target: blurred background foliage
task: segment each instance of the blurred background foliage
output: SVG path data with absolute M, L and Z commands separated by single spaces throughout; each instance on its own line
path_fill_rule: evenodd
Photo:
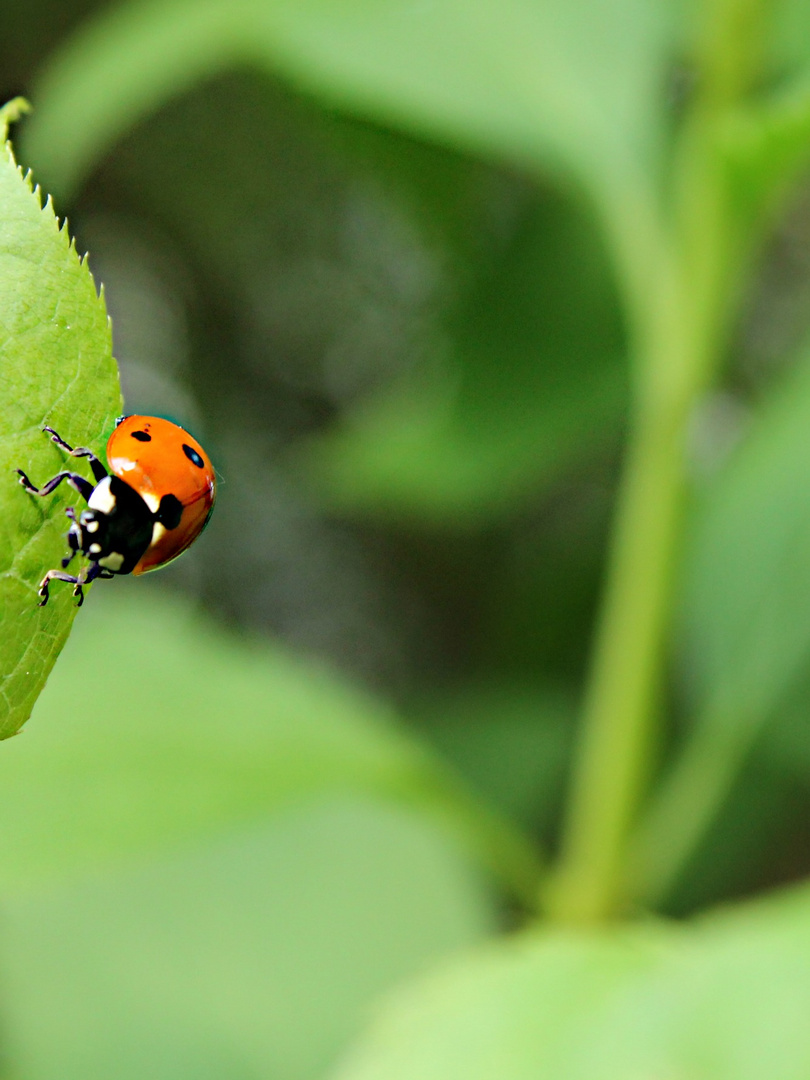
M 626 845 L 629 906 L 678 917 L 804 878 L 810 870 L 810 366 L 810 207 L 803 173 L 810 142 L 810 19 L 802 3 L 551 0 L 418 5 L 379 0 L 347 3 L 34 0 L 4 10 L 0 99 L 26 94 L 36 111 L 15 133 L 20 158 L 53 195 L 107 294 L 127 411 L 167 414 L 188 425 L 210 450 L 221 472 L 218 508 L 202 541 L 160 576 L 95 588 L 25 733 L 0 753 L 0 1024 L 7 1077 L 22 1080 L 149 1077 L 309 1080 L 325 1077 L 391 986 L 521 920 L 537 903 L 541 856 L 557 854 L 560 837 L 623 462 L 643 403 L 661 388 L 644 374 L 644 347 L 658 330 L 659 218 L 680 237 L 695 304 L 674 309 L 671 337 L 707 360 L 683 394 L 682 522 L 663 569 L 671 578 L 660 648 L 667 664 L 648 711 L 659 720 L 642 754 L 649 797 Z M 509 1023 L 551 1009 L 571 972 L 623 1000 L 618 1032 L 632 1031 L 644 985 L 674 939 L 626 943 L 624 929 L 581 962 L 578 941 L 526 946 L 527 982 L 504 994 L 497 960 L 467 983 L 466 968 L 401 1008 L 435 1052 L 424 1058 L 405 1020 L 346 1066 L 346 1077 L 474 1079 L 492 1063 L 475 1040 L 488 1002 L 509 1002 Z M 677 1016 L 694 978 L 725 990 L 762 981 L 768 926 L 742 977 L 726 960 L 747 933 L 710 923 L 690 947 L 699 957 L 664 1002 Z M 565 1050 L 548 1050 L 543 1076 L 636 1076 L 596 1038 L 592 1060 L 573 1066 Z M 797 1050 L 787 1071 L 741 1071 L 712 1046 L 684 1076 L 806 1076 Z M 588 1008 L 573 993 L 566 1021 L 578 1045 Z M 808 938 L 807 897 L 783 917 Z M 733 1013 L 727 1043 L 752 1026 Z M 453 1012 L 459 996 L 471 1009 L 466 1028 Z M 669 1044 L 650 1020 L 649 1045 Z

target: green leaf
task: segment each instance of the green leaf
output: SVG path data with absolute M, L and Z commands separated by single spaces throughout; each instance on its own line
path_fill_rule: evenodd
M 317 1080 L 359 1028 L 375 996 L 449 952 L 477 943 L 495 924 L 492 898 L 454 845 L 421 816 L 371 800 L 343 797 L 295 808 L 134 868 L 4 900 L 1 954 L 4 991 L 4 1060 L 25 1080 L 201 1080 L 252 1080 L 259 1077 Z
M 756 2 L 737 6 L 736 32 L 744 56 L 748 55 L 748 71 L 738 73 L 747 91 L 728 113 L 719 117 L 712 152 L 725 175 L 727 228 L 732 248 L 728 258 L 738 279 L 742 281 L 751 257 L 797 182 L 810 156 L 810 57 L 806 44 L 808 26 L 806 5 L 788 0 L 773 4 Z M 709 49 L 719 56 L 736 46 L 721 38 L 710 43 Z
M 600 450 L 619 431 L 627 397 L 627 373 L 621 361 L 624 349 L 615 302 L 603 256 L 595 241 L 591 219 L 567 201 L 546 193 L 522 217 L 505 252 L 477 281 L 446 328 L 448 363 L 444 377 L 429 373 L 362 405 L 336 428 L 316 437 L 299 453 L 323 500 L 340 509 L 388 518 L 403 516 L 450 528 L 479 526 L 503 515 L 556 480 L 565 469 Z
M 569 696 L 554 688 L 501 678 L 486 680 L 481 679 L 435 691 L 410 704 L 408 713 L 424 725 L 424 737 L 435 744 L 477 791 L 509 815 L 536 832 L 538 826 L 547 828 L 559 804 L 571 734 L 574 728 L 574 704 Z
M 771 225 L 810 157 L 810 79 L 803 73 L 791 85 L 769 99 L 741 107 L 730 116 L 721 130 L 720 155 L 727 172 L 729 207 L 732 216 L 734 241 L 742 256 L 762 239 L 765 229 Z
M 586 932 L 555 930 L 528 935 L 488 949 L 394 995 L 376 1023 L 334 1077 L 341 1080 L 535 1080 L 539 1077 L 563 1077 L 567 1080 L 626 1080 L 638 1077 L 709 1077 L 713 1080 L 802 1080 L 810 1071 L 810 1037 L 806 1023 L 810 1002 L 807 968 L 810 963 L 810 897 L 807 887 L 729 912 L 720 912 L 683 927 L 654 924 Z
M 786 71 L 792 73 L 805 67 L 810 61 L 810 50 L 808 46 L 810 30 L 810 14 L 804 0 L 779 0 L 771 6 L 772 22 L 771 31 L 766 42 L 771 60 L 772 70 L 778 75 L 783 75 Z
M 810 361 L 805 357 L 766 398 L 755 423 L 730 461 L 703 492 L 688 541 L 683 586 L 683 637 L 689 667 L 695 676 L 695 694 L 705 698 L 727 685 L 750 711 L 762 712 L 774 707 L 810 650 L 810 510 L 810 492 L 806 480 L 810 459 L 807 431 L 810 420 Z
M 794 759 L 790 767 L 778 760 L 778 745 L 769 724 L 743 764 L 666 900 L 666 914 L 679 918 L 740 896 L 752 895 L 766 882 L 783 880 L 792 871 L 801 848 L 800 836 L 804 818 L 803 809 L 797 810 L 797 800 L 801 799 L 801 789 L 795 778 L 801 763 L 802 746 L 794 747 Z M 783 728 L 782 716 L 774 727 Z M 806 728 L 806 703 L 802 719 Z M 807 772 L 803 782 L 806 789 Z
M 159 601 L 142 581 L 110 583 L 87 604 L 61 664 L 36 708 L 36 737 L 15 740 L 0 761 L 0 890 L 75 875 L 266 814 L 269 810 L 336 792 L 365 792 L 419 808 L 526 899 L 535 887 L 539 870 L 532 846 L 513 828 L 473 797 L 421 747 L 398 729 L 390 709 L 332 673 L 268 643 L 242 643 L 207 625 L 191 607 Z M 114 595 L 131 584 L 140 598 Z
M 810 364 L 805 359 L 768 398 L 756 423 L 733 458 L 703 494 L 688 540 L 681 593 L 683 606 L 680 632 L 685 670 L 690 673 L 694 720 L 681 755 L 656 793 L 637 836 L 634 875 L 639 892 L 649 900 L 666 889 L 706 829 L 766 720 L 788 693 L 810 658 L 810 488 L 806 482 L 810 465 Z
M 102 449 L 104 434 L 122 408 L 116 366 L 111 354 L 111 335 L 103 299 L 98 296 L 86 262 L 78 257 L 65 225 L 60 226 L 49 200 L 43 208 L 39 192 L 17 166 L 8 141 L 0 147 L 0 433 L 0 507 L 4 524 L 0 534 L 0 739 L 14 734 L 24 724 L 69 632 L 76 611 L 69 591 L 56 592 L 47 608 L 38 608 L 37 586 L 45 571 L 57 565 L 65 550 L 63 508 L 77 498 L 65 485 L 43 500 L 23 492 L 13 469 L 23 468 L 36 484 L 50 478 L 64 466 L 64 457 L 41 431 L 43 424 L 51 425 L 71 443 Z M 17 110 L 13 103 L 0 113 L 0 141 Z
M 113 140 L 144 115 L 206 76 L 248 61 L 282 74 L 334 105 L 456 146 L 572 172 L 601 202 L 617 202 L 656 168 L 662 125 L 664 71 L 672 35 L 672 14 L 666 6 L 646 0 L 571 5 L 564 0 L 466 4 L 461 0 L 447 0 L 420 6 L 401 0 L 359 0 L 337 6 L 324 0 L 164 2 L 137 0 L 106 11 L 91 21 L 51 60 L 34 91 L 41 110 L 30 132 L 32 158 L 62 185 L 75 185 Z
M 805 664 L 796 684 L 776 710 L 770 721 L 764 728 L 756 747 L 757 754 L 763 757 L 767 763 L 778 772 L 779 781 L 786 790 L 795 791 L 797 785 L 806 790 L 810 782 L 810 725 L 807 720 L 810 709 L 810 674 Z

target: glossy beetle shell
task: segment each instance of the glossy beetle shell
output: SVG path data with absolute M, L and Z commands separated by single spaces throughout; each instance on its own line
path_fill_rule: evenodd
M 162 418 L 133 415 L 121 419 L 107 443 L 107 458 L 110 471 L 138 492 L 152 511 L 156 512 L 164 495 L 172 495 L 183 505 L 179 524 L 170 531 L 159 523 L 155 523 L 152 542 L 131 573 L 139 574 L 161 567 L 185 551 L 206 525 L 213 508 L 216 492 L 216 481 L 213 466 L 201 445 L 187 432 L 176 424 Z

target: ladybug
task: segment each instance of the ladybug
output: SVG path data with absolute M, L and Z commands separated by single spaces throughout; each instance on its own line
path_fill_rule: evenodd
M 110 472 L 93 452 L 85 447 L 72 448 L 50 427 L 43 428 L 53 442 L 73 458 L 88 458 L 96 485 L 73 471 L 63 470 L 38 489 L 19 468 L 20 484 L 32 495 L 47 496 L 65 479 L 86 501 L 88 508 L 79 514 L 70 506 L 65 512 L 71 523 L 67 537 L 70 550 L 62 561 L 62 570 L 48 570 L 38 587 L 39 607 L 48 603 L 50 581 L 55 579 L 74 584 L 73 593 L 80 607 L 84 600 L 83 586 L 96 579 L 132 573 L 136 575 L 164 566 L 185 551 L 207 524 L 214 506 L 216 487 L 214 468 L 201 445 L 181 427 L 163 418 L 132 415 L 119 417 L 105 449 Z M 91 561 L 75 576 L 63 572 L 78 552 Z

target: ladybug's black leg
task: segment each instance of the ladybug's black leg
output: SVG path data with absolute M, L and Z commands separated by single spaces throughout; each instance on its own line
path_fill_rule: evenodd
M 67 535 L 67 539 L 70 550 L 61 562 L 62 568 L 65 569 L 79 551 L 80 539 L 80 535 L 71 528 Z M 67 517 L 76 524 L 77 521 L 74 507 L 68 507 L 65 512 Z
M 90 449 L 82 447 L 73 448 L 62 439 L 52 428 L 45 426 L 43 430 L 51 435 L 51 441 L 65 451 L 71 456 L 76 457 L 83 457 L 87 458 L 96 481 L 98 482 L 108 475 L 107 470 L 97 456 Z
M 74 585 L 73 595 L 78 598 L 78 606 L 82 605 L 84 597 L 82 588 L 84 581 L 82 575 L 74 576 L 70 575 L 59 570 L 49 570 L 40 583 L 38 590 L 38 594 L 41 598 L 38 606 L 42 607 L 48 603 L 49 597 L 49 584 L 51 580 L 60 580 Z
M 77 607 L 82 606 L 84 599 L 83 586 L 98 578 L 109 578 L 116 576 L 100 566 L 98 562 L 93 562 L 76 576 L 67 574 L 59 570 L 51 570 L 43 577 L 38 589 L 38 593 L 41 598 L 38 606 L 45 606 L 49 599 L 49 584 L 51 580 L 60 580 L 74 585 L 73 596 L 78 599 Z
M 20 483 L 29 493 L 40 496 L 45 496 L 53 492 L 65 478 L 86 501 L 94 490 L 94 486 L 90 481 L 78 474 L 68 471 L 61 472 L 47 482 L 39 489 L 35 486 L 21 469 L 16 470 L 20 477 Z

